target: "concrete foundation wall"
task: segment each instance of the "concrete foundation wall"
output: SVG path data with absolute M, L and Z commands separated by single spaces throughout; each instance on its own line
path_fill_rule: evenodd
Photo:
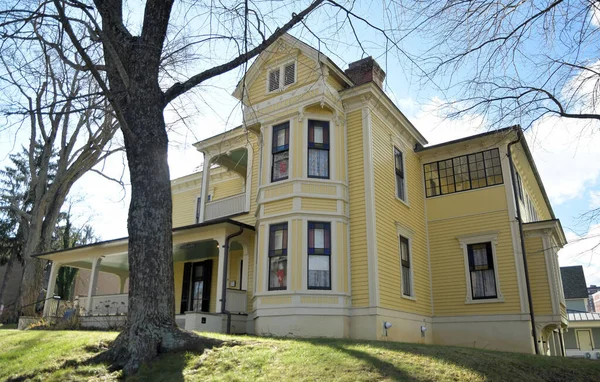
M 433 343 L 441 345 L 451 345 L 480 348 L 484 349 L 525 353 L 534 354 L 533 341 L 531 335 L 531 326 L 529 321 L 516 319 L 492 320 L 488 318 L 473 316 L 471 320 L 461 317 L 461 322 L 456 321 L 452 322 L 445 318 L 441 318 L 434 319 Z M 440 322 L 442 320 L 447 322 Z
M 319 315 L 273 315 L 259 317 L 254 320 L 255 335 L 270 336 L 295 337 L 316 337 L 339 338 L 348 338 L 350 333 L 350 321 L 349 317 L 343 316 Z

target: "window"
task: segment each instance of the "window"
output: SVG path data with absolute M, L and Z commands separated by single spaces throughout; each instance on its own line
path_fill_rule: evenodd
M 426 191 L 426 196 L 429 197 L 474 189 L 495 185 L 503 183 L 500 158 L 498 148 L 485 151 L 430 163 L 424 164 L 424 171 Z
M 308 177 L 315 178 L 320 178 L 329 179 L 329 122 L 324 121 L 308 120 Z
M 330 223 L 316 222 L 308 222 L 308 289 L 318 289 L 331 290 L 331 246 Z
M 471 295 L 473 300 L 480 299 L 484 299 L 497 298 L 496 281 L 492 249 L 492 245 L 489 241 L 485 243 L 470 244 L 467 246 L 469 267 L 469 275 L 471 287 Z
M 270 70 L 268 73 L 268 92 L 272 92 L 277 90 L 282 89 L 296 82 L 296 67 L 295 62 L 293 62 Z
M 523 193 L 522 180 L 520 175 L 517 171 L 516 173 L 517 185 L 517 190 L 519 199 L 522 201 L 524 200 Z
M 533 222 L 538 221 L 538 218 L 536 210 L 534 205 L 530 197 L 526 194 L 525 196 L 526 200 L 526 207 L 528 212 L 529 218 L 528 222 Z
M 395 168 L 396 188 L 396 194 L 399 199 L 406 201 L 405 178 L 404 168 L 403 155 L 401 151 L 394 147 Z
M 399 237 L 400 251 L 401 268 L 402 288 L 402 294 L 405 296 L 412 296 L 412 282 L 411 263 L 409 245 L 409 239 L 402 236 Z
M 285 122 L 285 123 L 277 125 L 273 127 L 272 152 L 272 182 L 287 179 L 289 170 L 289 122 Z
M 287 223 L 283 223 L 270 226 L 269 245 L 269 290 L 285 290 L 287 287 L 287 240 L 288 238 Z

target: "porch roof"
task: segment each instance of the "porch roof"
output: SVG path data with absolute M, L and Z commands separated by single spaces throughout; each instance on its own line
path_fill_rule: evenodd
M 118 274 L 128 273 L 128 237 L 119 238 L 57 251 L 48 252 L 34 255 L 36 257 L 59 262 L 63 265 L 72 266 L 77 268 L 90 269 L 92 265 L 90 259 L 94 257 L 104 257 L 100 267 L 100 271 Z M 209 253 L 208 248 L 214 248 L 214 242 L 228 233 L 228 228 L 239 227 L 255 232 L 255 227 L 227 218 L 223 218 L 172 229 L 173 235 L 174 261 L 183 261 L 200 256 L 197 252 Z M 211 256 L 213 251 L 209 251 Z

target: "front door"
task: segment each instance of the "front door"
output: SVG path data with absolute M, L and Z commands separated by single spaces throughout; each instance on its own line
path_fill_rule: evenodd
M 579 344 L 579 349 L 582 351 L 590 351 L 593 349 L 592 346 L 591 334 L 590 330 L 578 330 L 576 331 L 577 335 L 577 339 Z
M 210 291 L 212 267 L 212 260 L 204 260 L 206 261 L 191 263 L 185 263 L 182 287 L 182 294 L 180 311 L 181 315 L 187 311 L 202 312 L 208 312 L 210 304 Z

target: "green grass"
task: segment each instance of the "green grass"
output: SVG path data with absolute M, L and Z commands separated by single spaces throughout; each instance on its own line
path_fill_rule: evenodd
M 435 381 L 600 381 L 600 361 L 536 356 L 480 350 L 467 348 L 387 342 L 317 339 L 281 339 L 207 334 L 215 338 L 236 340 L 238 345 L 209 350 L 205 354 L 183 353 L 163 355 L 151 365 L 142 369 L 131 381 L 278 381 L 282 380 L 305 381 L 369 381 L 378 380 Z M 121 372 L 109 372 L 105 365 L 90 364 L 85 362 L 117 336 L 115 332 L 81 331 L 32 331 L 0 330 L 0 380 L 19 381 L 25 380 L 40 381 L 109 381 L 121 378 Z

